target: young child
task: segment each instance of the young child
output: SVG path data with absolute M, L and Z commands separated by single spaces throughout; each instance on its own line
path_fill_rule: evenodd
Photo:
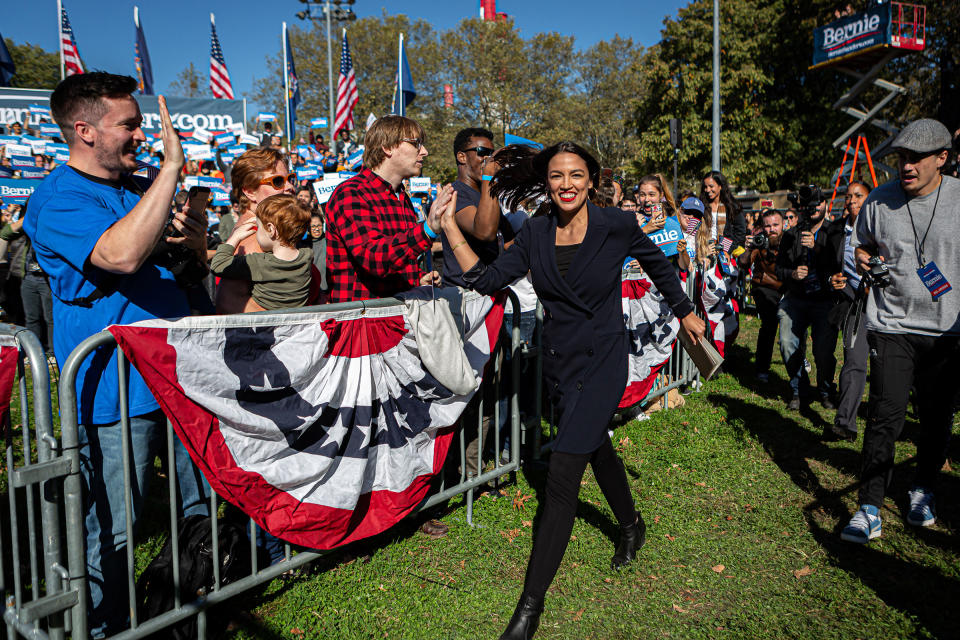
M 254 219 L 236 226 L 227 240 L 219 246 L 211 261 L 211 271 L 221 277 L 252 282 L 252 299 L 266 310 L 300 307 L 306 305 L 310 292 L 312 252 L 309 248 L 297 248 L 297 243 L 309 226 L 310 212 L 302 207 L 293 195 L 279 194 L 264 199 L 257 207 Z M 252 253 L 239 256 L 233 255 L 237 244 L 254 233 L 263 253 Z

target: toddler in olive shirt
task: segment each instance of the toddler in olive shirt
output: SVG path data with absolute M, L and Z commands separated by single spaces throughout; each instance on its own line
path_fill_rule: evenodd
M 308 248 L 296 248 L 297 242 L 306 232 L 310 219 L 310 213 L 300 205 L 293 195 L 279 194 L 264 199 L 257 207 L 254 218 L 236 226 L 227 240 L 219 246 L 211 261 L 211 271 L 221 277 L 252 282 L 252 299 L 266 310 L 282 309 L 305 306 L 309 298 L 311 279 L 312 251 Z M 237 244 L 254 233 L 263 252 L 233 255 Z

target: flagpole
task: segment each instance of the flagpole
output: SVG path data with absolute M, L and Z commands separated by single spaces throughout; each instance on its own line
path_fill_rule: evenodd
M 57 0 L 58 49 L 59 50 L 60 68 L 60 75 L 61 81 L 65 79 L 65 67 L 63 54 L 62 23 L 62 5 L 61 0 Z
M 403 79 L 402 73 L 403 73 L 402 57 L 403 53 L 403 33 L 400 33 L 399 38 L 398 61 L 398 84 L 397 88 L 398 100 L 398 113 L 400 116 L 404 116 L 404 112 Z
M 138 82 L 142 94 L 144 91 L 144 76 L 142 68 L 142 64 L 138 65 L 136 59 L 136 54 L 135 57 L 135 66 L 137 66 L 138 78 Z M 138 6 L 134 5 L 134 21 L 136 30 L 139 30 L 139 25 Z M 135 34 L 135 55 L 137 52 L 137 34 Z
M 283 68 L 284 86 L 285 123 L 287 133 L 288 145 L 288 152 L 290 151 L 291 145 L 291 138 L 292 134 L 290 125 L 289 100 L 288 60 L 287 41 L 286 31 L 287 27 L 286 22 L 282 22 L 282 29 Z

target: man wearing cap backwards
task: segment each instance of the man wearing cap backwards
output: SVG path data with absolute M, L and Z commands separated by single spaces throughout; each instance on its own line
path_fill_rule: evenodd
M 862 544 L 881 535 L 880 509 L 893 471 L 895 443 L 901 432 L 911 387 L 915 387 L 922 431 L 917 443 L 916 478 L 909 496 L 908 524 L 927 527 L 935 523 L 934 489 L 950 438 L 960 351 L 960 292 L 951 289 L 960 283 L 960 179 L 941 175 L 952 140 L 944 124 L 930 118 L 911 122 L 892 143 L 898 154 L 899 178 L 874 190 L 863 203 L 852 240 L 861 273 L 869 270 L 869 258 L 877 255 L 889 268 L 890 285 L 872 288 L 867 302 L 865 323 L 871 359 L 869 414 L 864 435 L 860 476 L 859 508 L 840 535 L 845 540 Z

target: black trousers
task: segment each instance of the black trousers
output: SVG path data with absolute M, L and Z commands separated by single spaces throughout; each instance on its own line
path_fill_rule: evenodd
M 870 331 L 868 335 L 870 351 L 870 411 L 864 434 L 859 497 L 860 504 L 882 505 L 885 491 L 891 479 L 894 462 L 895 443 L 902 430 L 911 387 L 916 387 L 921 432 L 917 443 L 916 474 L 915 485 L 934 491 L 937 477 L 945 459 L 951 432 L 955 398 L 957 391 L 956 374 L 960 359 L 960 336 L 931 337 L 914 334 L 889 334 Z
M 753 290 L 753 296 L 761 326 L 758 333 L 755 358 L 756 373 L 765 373 L 769 371 L 779 323 L 777 313 L 781 295 L 772 290 L 756 286 Z
M 846 347 L 848 336 L 848 327 L 844 327 L 843 365 L 839 377 L 839 394 L 835 419 L 835 426 L 857 434 L 857 414 L 866 385 L 869 348 L 866 332 L 864 327 L 865 316 L 861 315 L 857 335 L 857 339 L 852 349 Z
M 571 535 L 575 518 L 581 479 L 588 463 L 592 466 L 597 483 L 622 528 L 635 522 L 636 514 L 634 504 L 624 467 L 608 438 L 595 452 L 584 454 L 553 453 L 550 459 L 546 487 L 546 500 L 544 510 L 535 537 L 526 575 L 524 589 L 525 593 L 539 598 L 544 597 L 560 565 Z

